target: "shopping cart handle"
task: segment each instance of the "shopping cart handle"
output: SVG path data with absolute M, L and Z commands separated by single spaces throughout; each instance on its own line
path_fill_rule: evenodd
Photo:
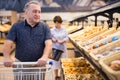
M 14 65 L 28 65 L 28 64 L 32 65 L 36 65 L 38 63 L 36 62 L 14 62 Z M 52 65 L 53 65 L 53 62 L 52 61 L 48 61 L 47 64 Z M 0 62 L 0 65 L 3 65 L 3 62 Z
M 47 61 L 46 65 L 51 65 L 52 67 L 53 63 L 52 61 L 51 61 Z M 35 67 L 38 66 L 36 61 L 33 66 Z
M 21 64 L 25 65 L 30 64 L 37 64 L 37 62 L 14 62 L 14 64 Z M 47 64 L 52 65 L 53 65 L 53 62 L 52 61 L 48 61 Z

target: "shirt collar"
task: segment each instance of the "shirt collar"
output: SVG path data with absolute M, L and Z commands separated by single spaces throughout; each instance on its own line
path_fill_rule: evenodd
M 32 26 L 28 24 L 27 20 L 25 20 L 25 26 L 27 26 L 31 27 Z M 40 24 L 38 23 L 33 27 L 35 27 Z
M 57 30 L 58 31 L 62 29 L 62 27 L 59 28 L 61 29 L 56 29 L 58 28 L 54 27 L 56 31 Z

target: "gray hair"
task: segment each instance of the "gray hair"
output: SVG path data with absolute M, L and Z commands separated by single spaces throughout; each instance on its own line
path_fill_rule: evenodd
M 33 4 L 40 5 L 40 2 L 36 0 L 32 0 L 32 1 L 27 2 L 24 7 L 24 11 L 28 8 L 30 4 Z

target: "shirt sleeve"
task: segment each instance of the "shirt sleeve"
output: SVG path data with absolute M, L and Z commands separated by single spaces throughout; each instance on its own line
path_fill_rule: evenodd
M 69 37 L 68 39 L 68 33 L 66 29 L 64 29 L 65 36 L 63 40 L 68 41 Z
M 16 38 L 16 24 L 14 24 L 11 28 L 7 35 L 6 39 L 11 40 L 15 42 Z
M 51 39 L 52 37 L 50 29 L 47 24 L 46 26 L 46 30 L 45 35 L 46 33 L 45 38 L 45 40 Z

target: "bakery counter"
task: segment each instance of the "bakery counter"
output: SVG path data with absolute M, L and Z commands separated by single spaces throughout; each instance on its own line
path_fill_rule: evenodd
M 0 44 L 3 44 L 4 42 L 4 40 L 7 34 L 11 27 L 11 25 L 7 24 L 0 24 Z
M 112 79 L 110 80 L 120 80 L 120 52 L 117 53 L 113 55 L 110 55 L 104 58 L 99 61 L 102 67 L 102 71 L 103 69 L 107 75 Z
M 71 42 L 74 46 L 74 47 L 78 49 L 78 54 L 82 55 L 85 58 L 101 73 L 104 77 L 106 80 L 110 80 L 110 76 L 108 74 L 107 76 L 105 70 L 102 69 L 102 66 L 99 61 L 103 58 L 113 54 L 113 55 L 117 53 L 118 52 L 120 52 L 120 28 L 117 29 L 113 27 L 114 28 L 109 28 L 109 29 L 98 27 L 99 28 L 92 27 L 91 28 L 80 30 L 82 31 L 78 31 L 72 34 L 69 34 L 69 38 Z
M 80 51 L 78 52 L 82 54 L 79 54 L 83 56 L 88 56 L 89 58 L 89 55 L 87 51 L 86 51 L 81 47 L 73 40 L 70 38 L 69 39 L 70 41 L 74 46 L 76 48 Z M 87 55 L 84 55 L 85 54 Z
M 63 74 L 63 80 L 103 80 L 103 77 L 98 73 L 100 72 L 96 71 L 96 69 L 92 67 L 92 66 L 85 58 L 81 57 L 77 58 L 65 58 L 61 59 L 62 70 Z
M 67 27 L 66 28 L 66 29 L 68 33 L 69 34 L 73 33 L 82 29 L 82 27 L 76 26 L 69 26 Z
M 69 37 L 75 41 L 79 44 L 83 43 L 84 41 L 88 41 L 87 40 L 92 38 L 98 35 L 99 34 L 100 34 L 108 30 L 107 28 L 97 27 L 88 27 L 90 28 L 86 28 L 75 32 L 71 34 L 69 34 Z
M 95 62 L 93 58 L 92 60 L 92 56 L 91 58 L 90 56 L 87 52 L 86 54 L 86 51 L 77 44 L 72 40 L 70 39 L 71 42 L 74 46 L 76 48 L 79 50 L 79 54 L 81 55 L 91 63 L 95 69 L 99 71 L 101 75 L 106 79 L 104 80 L 111 80 L 108 78 L 110 77 L 106 75 L 106 74 L 101 68 L 98 63 Z

